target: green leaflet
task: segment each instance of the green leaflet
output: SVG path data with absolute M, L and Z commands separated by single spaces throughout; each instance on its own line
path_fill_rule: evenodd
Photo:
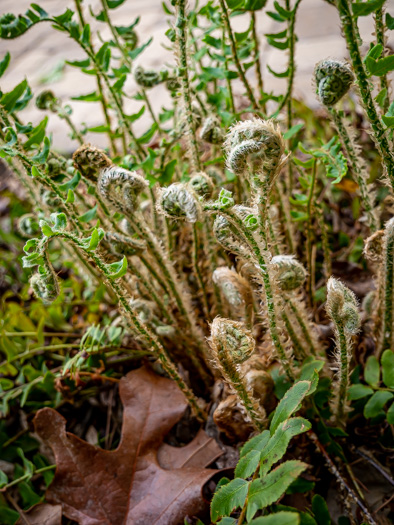
M 377 417 L 382 412 L 383 408 L 388 401 L 394 397 L 393 393 L 386 391 L 376 391 L 373 395 L 368 401 L 364 408 L 364 417 L 369 418 Z
M 317 521 L 318 525 L 331 525 L 331 520 L 326 501 L 325 501 L 323 497 L 318 494 L 315 494 L 312 500 L 312 510 L 315 517 Z
M 300 525 L 300 516 L 295 512 L 282 511 L 277 513 L 257 518 L 251 521 L 249 525 Z
M 216 522 L 220 517 L 231 514 L 234 509 L 243 506 L 248 492 L 249 483 L 242 479 L 237 478 L 220 488 L 215 494 L 212 500 L 211 507 L 211 518 L 213 522 Z
M 303 400 L 309 392 L 311 385 L 311 381 L 299 381 L 288 390 L 278 405 L 273 416 L 270 427 L 270 432 L 272 436 L 280 424 L 291 416 L 295 412 L 298 410 Z
M 348 396 L 349 400 L 356 400 L 361 399 L 374 393 L 373 389 L 365 385 L 361 384 L 350 385 L 348 392 Z
M 260 471 L 260 477 L 264 477 L 268 473 L 272 466 L 284 456 L 291 438 L 310 429 L 311 425 L 310 422 L 300 417 L 299 417 L 286 420 L 278 426 L 275 432 L 261 453 L 260 460 L 261 464 Z
M 304 463 L 296 460 L 292 460 L 284 463 L 275 469 L 262 479 L 255 480 L 251 483 L 248 498 L 247 521 L 251 520 L 257 511 L 266 507 L 279 499 L 290 485 L 308 466 Z
M 385 350 L 382 355 L 381 361 L 382 365 L 382 371 L 383 381 L 385 385 L 389 388 L 394 388 L 394 352 L 390 350 Z
M 368 357 L 364 371 L 364 378 L 367 383 L 372 387 L 377 388 L 380 380 L 380 366 L 377 358 L 372 355 Z
M 252 475 L 257 468 L 260 460 L 260 454 L 269 441 L 270 435 L 270 431 L 266 430 L 265 431 L 249 440 L 242 448 L 240 454 L 241 458 L 235 470 L 235 476 L 246 478 Z

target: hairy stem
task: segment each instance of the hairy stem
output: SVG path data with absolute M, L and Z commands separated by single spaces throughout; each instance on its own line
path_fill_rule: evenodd
M 357 78 L 357 82 L 362 102 L 368 119 L 370 123 L 376 145 L 380 154 L 392 188 L 394 189 L 394 158 L 385 129 L 384 129 L 372 97 L 372 91 L 371 84 L 368 79 L 360 52 L 357 25 L 351 13 L 351 9 L 349 0 L 336 0 L 336 5 L 338 9 L 345 38 L 355 74 Z

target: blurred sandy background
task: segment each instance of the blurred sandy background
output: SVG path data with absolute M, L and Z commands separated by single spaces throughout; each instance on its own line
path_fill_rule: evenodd
M 0 40 L 0 59 L 9 50 L 11 54 L 11 64 L 0 82 L 1 90 L 5 93 L 26 77 L 34 93 L 50 88 L 59 97 L 73 108 L 72 118 L 76 125 L 97 126 L 103 122 L 100 105 L 96 103 L 70 101 L 70 97 L 89 93 L 95 90 L 94 78 L 83 74 L 76 68 L 64 64 L 64 60 L 80 60 L 85 57 L 77 44 L 62 33 L 55 31 L 49 23 L 44 22 L 37 25 L 20 38 L 8 41 Z M 294 95 L 312 105 L 317 106 L 311 80 L 315 64 L 325 58 L 347 58 L 346 45 L 341 35 L 337 10 L 322 0 L 302 0 L 298 11 L 296 29 L 299 40 L 296 46 L 297 75 L 295 80 Z M 121 7 L 110 11 L 114 25 L 130 25 L 137 16 L 141 17 L 137 30 L 141 45 L 153 35 L 153 42 L 134 63 L 159 69 L 167 64 L 175 64 L 171 53 L 163 47 L 169 42 L 165 34 L 171 22 L 170 17 L 164 13 L 161 0 L 127 0 Z M 278 72 L 286 70 L 287 53 L 269 46 L 265 43 L 264 33 L 272 33 L 283 29 L 283 25 L 276 23 L 263 12 L 258 14 L 258 32 L 262 43 L 261 60 L 266 91 L 283 92 L 285 80 L 275 78 L 267 69 L 267 64 Z M 68 131 L 56 116 L 51 115 L 48 130 L 52 132 L 55 146 L 61 150 L 72 150 L 76 145 L 67 136 Z M 52 15 L 62 14 L 68 6 L 73 9 L 73 0 L 41 0 L 38 4 Z M 17 14 L 25 12 L 31 3 L 26 0 L 0 0 L 0 14 L 11 12 Z M 153 107 L 157 112 L 161 107 L 169 106 L 170 99 L 164 86 L 157 86 L 150 93 Z M 373 20 L 370 16 L 359 18 L 359 24 L 366 51 L 373 38 Z M 45 115 L 31 102 L 24 112 L 24 121 L 36 123 Z M 249 17 L 245 15 L 232 19 L 233 30 L 244 31 L 248 27 Z M 145 116 L 134 125 L 137 135 L 142 134 L 149 125 L 149 116 Z M 93 21 L 88 17 L 93 29 L 98 27 L 104 39 L 111 37 L 104 24 Z M 90 6 L 96 15 L 101 11 L 100 0 L 85 0 L 86 9 Z M 141 102 L 129 100 L 126 107 L 126 113 L 133 113 L 141 107 Z M 131 74 L 124 88 L 127 94 L 133 95 L 136 89 Z M 104 137 L 98 134 L 88 134 L 86 139 L 98 145 L 102 144 Z M 394 17 L 394 0 L 388 0 L 387 10 Z M 388 46 L 394 48 L 394 39 L 388 32 Z M 235 83 L 235 92 L 242 92 L 242 87 Z M 269 0 L 266 10 L 272 9 L 273 0 Z M 253 77 L 253 71 L 248 70 L 248 76 Z M 97 40 L 96 49 L 101 44 Z

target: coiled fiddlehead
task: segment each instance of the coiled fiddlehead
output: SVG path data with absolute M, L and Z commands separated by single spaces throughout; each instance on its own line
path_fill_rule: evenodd
M 337 61 L 325 60 L 316 65 L 315 71 L 315 77 L 317 93 L 322 103 L 327 106 L 333 106 L 348 92 L 355 79 L 354 75 L 349 66 L 345 63 Z
M 18 219 L 17 227 L 19 232 L 21 236 L 28 239 L 36 236 L 40 232 L 40 228 L 39 224 L 35 215 L 30 213 L 31 214 L 26 214 L 22 216 Z
M 152 70 L 145 70 L 142 66 L 138 66 L 134 71 L 134 79 L 138 85 L 144 88 L 151 88 L 159 84 L 163 80 L 159 72 Z
M 279 129 L 275 127 L 272 121 L 265 121 L 256 118 L 236 123 L 229 131 L 224 146 L 227 156 L 226 160 L 228 169 L 239 175 L 245 174 L 249 166 L 253 171 L 262 172 L 273 175 L 280 163 L 284 152 L 284 143 L 281 135 Z
M 226 300 L 231 310 L 231 314 L 236 316 L 237 320 L 246 322 L 247 326 L 251 329 L 253 314 L 253 296 L 251 288 L 247 280 L 235 271 L 225 267 L 219 267 L 213 273 L 212 278 L 214 283 L 218 286 Z
M 294 258 L 294 256 L 283 255 L 273 256 L 271 263 L 276 267 L 277 271 L 276 275 L 278 284 L 281 290 L 286 291 L 290 291 L 299 288 L 304 284 L 306 277 L 306 271 L 303 265 Z
M 58 297 L 60 292 L 58 280 L 55 271 L 45 251 L 43 257 L 44 261 L 42 265 L 38 267 L 38 271 L 30 278 L 30 283 L 36 297 L 42 300 L 46 304 L 53 302 Z
M 55 108 L 58 103 L 58 99 L 55 96 L 52 91 L 48 90 L 46 90 L 42 92 L 36 97 L 36 107 L 41 110 L 46 110 L 55 111 Z
M 188 185 L 199 197 L 210 198 L 214 190 L 215 186 L 210 176 L 204 172 L 198 172 L 192 176 L 189 182 L 188 181 Z
M 253 397 L 250 389 L 247 388 L 239 366 L 251 357 L 255 349 L 255 342 L 251 332 L 247 330 L 243 324 L 223 318 L 215 318 L 211 326 L 211 333 L 210 344 L 214 360 L 226 380 L 232 388 L 236 391 L 250 418 L 257 429 L 262 430 L 264 426 L 263 422 L 265 418 L 265 411 Z
M 338 368 L 338 377 L 334 389 L 334 397 L 332 405 L 334 417 L 337 423 L 344 425 L 346 419 L 347 405 L 347 397 L 349 377 L 349 366 L 351 358 L 351 340 L 350 336 L 358 332 L 360 324 L 360 315 L 358 309 L 358 302 L 353 292 L 335 278 L 331 277 L 327 284 L 327 298 L 326 309 L 329 316 L 334 323 L 335 329 L 335 335 L 337 350 L 335 355 Z
M 220 126 L 220 121 L 215 117 L 211 116 L 206 118 L 204 122 L 200 131 L 200 138 L 205 141 L 212 144 L 221 144 L 223 141 L 225 136 L 224 132 Z
M 175 219 L 185 219 L 194 224 L 199 218 L 200 214 L 200 207 L 195 195 L 184 185 L 180 183 L 176 183 L 162 190 L 157 203 L 158 210 L 166 216 Z
M 111 166 L 112 162 L 104 151 L 89 144 L 83 144 L 73 154 L 74 167 L 79 170 L 84 178 L 96 184 L 100 171 Z
M 148 187 L 147 181 L 136 172 L 132 172 L 116 166 L 102 170 L 98 178 L 97 187 L 99 193 L 113 208 L 127 214 L 135 211 L 139 194 Z

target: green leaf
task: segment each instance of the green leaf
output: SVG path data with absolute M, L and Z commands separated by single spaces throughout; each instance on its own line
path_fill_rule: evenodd
M 390 55 L 383 58 L 376 60 L 370 56 L 366 56 L 365 63 L 370 74 L 376 76 L 382 76 L 386 74 L 394 69 L 394 55 Z
M 309 393 L 311 385 L 311 381 L 299 381 L 292 386 L 286 393 L 278 405 L 273 416 L 270 427 L 270 432 L 272 436 L 280 424 L 286 420 L 295 412 L 299 409 L 303 400 Z
M 364 408 L 364 414 L 365 418 L 370 418 L 377 417 L 382 412 L 383 408 L 388 401 L 394 397 L 393 393 L 386 391 L 376 391 L 366 404 Z
M 368 357 L 364 371 L 364 378 L 367 383 L 372 387 L 377 388 L 380 380 L 380 367 L 378 359 L 372 355 Z
M 283 134 L 283 138 L 286 140 L 290 139 L 292 137 L 298 133 L 304 126 L 304 124 L 298 124 L 293 126 L 288 130 L 288 131 Z
M 293 481 L 307 468 L 306 464 L 296 460 L 292 460 L 284 463 L 277 467 L 262 479 L 257 479 L 251 483 L 248 495 L 247 519 L 248 523 L 253 517 L 257 511 L 264 508 L 278 500 L 284 493 Z
M 382 116 L 382 119 L 386 126 L 390 128 L 394 127 L 394 103 L 393 101 L 390 105 L 388 110 L 386 114 Z
M 352 5 L 353 14 L 357 17 L 362 16 L 367 16 L 374 12 L 382 7 L 386 0 L 367 0 L 366 2 L 362 2 L 354 3 Z
M 87 249 L 90 251 L 94 251 L 97 247 L 104 236 L 104 231 L 101 229 L 95 228 L 92 233 L 91 235 L 89 244 Z
M 11 56 L 9 52 L 7 52 L 3 59 L 3 60 L 0 61 L 0 77 L 3 75 L 9 65 Z
M 67 194 L 66 203 L 74 203 L 75 201 L 75 195 L 73 191 L 74 190 L 69 189 Z
M 4 108 L 7 112 L 12 113 L 14 110 L 18 100 L 25 92 L 28 87 L 27 80 L 24 80 L 18 84 L 11 92 L 5 93 L 0 97 L 0 103 Z
M 56 231 L 62 231 L 66 229 L 67 227 L 67 218 L 65 214 L 63 213 L 52 213 L 51 215 L 51 219 L 53 222 L 53 229 Z
M 139 47 L 133 50 L 128 52 L 128 54 L 131 59 L 131 60 L 135 60 L 138 56 L 140 54 L 150 45 L 153 39 L 152 36 L 146 43 Z
M 145 110 L 145 106 L 142 106 L 140 110 L 138 112 L 128 116 L 126 116 L 126 119 L 131 122 L 135 122 L 136 121 L 144 114 Z
M 365 385 L 361 384 L 354 384 L 349 387 L 348 395 L 348 399 L 351 400 L 356 400 L 361 399 L 374 393 L 373 389 Z
M 91 33 L 90 26 L 89 24 L 85 24 L 85 25 L 82 32 L 81 39 L 82 44 L 83 44 L 86 46 L 88 46 L 90 42 L 90 37 Z
M 312 511 L 317 521 L 318 525 L 331 525 L 331 520 L 327 504 L 323 497 L 316 493 L 312 499 Z
M 90 58 L 85 59 L 80 61 L 66 61 L 66 64 L 70 65 L 74 67 L 82 68 L 86 68 L 90 66 Z
M 87 223 L 96 218 L 98 205 L 96 204 L 95 206 L 83 214 L 83 215 L 79 217 L 79 221 L 83 223 Z
M 68 181 L 58 186 L 61 191 L 66 192 L 66 191 L 75 189 L 78 185 L 81 179 L 81 175 L 78 170 L 70 181 Z
M 394 425 L 394 403 L 392 403 L 387 412 L 387 415 L 386 415 L 388 423 L 392 425 L 393 423 Z
M 385 385 L 389 388 L 394 388 L 394 352 L 390 350 L 385 350 L 382 355 L 381 361 L 382 367 L 382 371 L 383 381 Z
M 0 470 L 0 489 L 4 487 L 4 486 L 8 484 L 8 478 L 4 471 Z
M 387 88 L 383 88 L 378 94 L 375 98 L 375 100 L 379 106 L 379 107 L 383 109 L 386 101 L 388 92 L 387 93 Z
M 311 427 L 310 422 L 303 418 L 299 417 L 295 418 L 291 418 L 286 420 L 278 426 L 275 432 L 261 453 L 260 460 L 260 477 L 264 477 L 268 473 L 272 466 L 274 464 L 282 458 L 285 454 L 291 438 L 301 433 L 308 431 Z
M 126 1 L 124 0 L 105 0 L 109 9 L 114 9 L 121 5 Z
M 394 28 L 394 17 L 393 17 L 388 13 L 386 13 L 386 20 L 385 18 L 386 25 L 388 29 L 393 30 Z
M 47 161 L 50 149 L 51 144 L 49 138 L 45 136 L 44 139 L 44 145 L 41 151 L 31 158 L 35 161 L 35 162 L 39 164 L 43 164 Z
M 106 265 L 107 268 L 110 273 L 109 277 L 113 280 L 123 277 L 126 274 L 128 265 L 127 258 L 125 255 L 122 260 Z
M 144 144 L 149 142 L 153 136 L 157 129 L 157 124 L 155 123 L 153 123 L 151 127 L 140 137 L 136 140 L 141 144 Z
M 295 512 L 281 511 L 274 514 L 267 516 L 260 517 L 253 520 L 248 525 L 300 525 L 300 516 Z
M 211 518 L 213 522 L 216 522 L 220 517 L 228 515 L 235 509 L 243 506 L 248 492 L 249 483 L 242 479 L 236 478 L 220 488 L 215 494 L 211 503 Z
M 290 68 L 281 73 L 279 73 L 275 72 L 267 63 L 267 67 L 268 69 L 275 77 L 280 78 L 286 78 L 289 76 L 290 72 Z
M 235 470 L 235 476 L 238 477 L 247 478 L 253 474 L 259 465 L 261 452 L 269 441 L 270 435 L 269 431 L 265 430 L 264 432 L 254 437 L 243 446 L 240 453 L 241 458 L 240 459 Z
M 97 93 L 94 90 L 94 92 L 84 95 L 77 96 L 75 97 L 71 97 L 72 100 L 90 102 L 96 102 L 101 100 L 101 95 Z
M 24 147 L 25 149 L 29 149 L 34 145 L 40 145 L 44 139 L 46 130 L 46 127 L 48 122 L 48 118 L 47 116 L 29 133 L 28 138 L 29 136 L 28 140 L 24 143 Z
M 54 232 L 48 223 L 44 220 L 40 220 L 39 223 L 41 229 L 44 236 L 45 235 L 47 237 L 52 237 L 54 234 Z

